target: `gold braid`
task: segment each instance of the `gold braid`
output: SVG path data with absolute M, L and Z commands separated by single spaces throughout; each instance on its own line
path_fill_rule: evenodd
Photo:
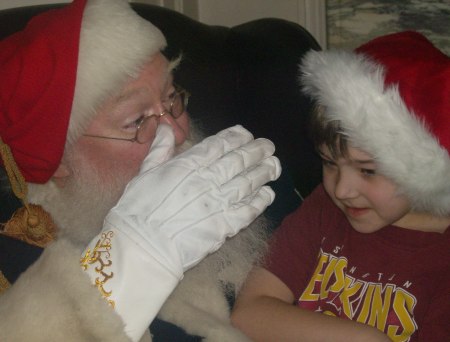
M 23 176 L 19 170 L 17 165 L 13 157 L 12 152 L 9 146 L 3 142 L 0 136 L 0 153 L 3 160 L 4 166 L 11 184 L 12 189 L 14 193 L 24 204 L 26 207 L 28 204 L 26 198 L 28 190 L 27 185 Z
M 0 137 L 0 154 L 13 191 L 16 197 L 22 201 L 24 207 L 15 212 L 11 219 L 5 224 L 3 224 L 4 228 L 2 232 L 4 234 L 41 247 L 45 246 L 54 239 L 56 229 L 50 216 L 41 206 L 28 203 L 27 197 L 28 191 L 28 186 L 14 159 L 11 149 Z

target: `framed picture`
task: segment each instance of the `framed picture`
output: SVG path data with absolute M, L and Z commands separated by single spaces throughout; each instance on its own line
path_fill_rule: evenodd
M 448 55 L 450 55 L 450 0 L 433 1 L 427 0 L 327 0 L 327 39 L 329 48 L 345 48 L 352 49 L 377 36 L 400 31 L 414 30 L 423 34 Z

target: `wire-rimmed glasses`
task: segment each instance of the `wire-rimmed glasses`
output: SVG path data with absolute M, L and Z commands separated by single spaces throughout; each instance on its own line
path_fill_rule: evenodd
M 169 114 L 176 119 L 180 117 L 185 111 L 187 107 L 190 94 L 185 90 L 175 84 L 175 92 L 171 95 L 169 108 L 165 108 L 165 110 L 160 113 L 153 113 L 142 117 L 135 123 L 136 127 L 136 135 L 132 138 L 114 137 L 86 134 L 82 135 L 86 137 L 119 140 L 132 142 L 136 142 L 142 144 L 152 141 L 155 137 L 157 126 L 159 125 L 159 121 L 162 116 Z

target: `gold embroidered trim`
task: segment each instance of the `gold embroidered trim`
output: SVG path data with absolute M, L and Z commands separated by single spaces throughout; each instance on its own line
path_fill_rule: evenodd
M 95 284 L 98 289 L 101 293 L 103 298 L 114 308 L 115 306 L 115 302 L 109 298 L 112 294 L 112 290 L 108 292 L 105 290 L 104 285 L 114 276 L 114 272 L 107 273 L 107 269 L 112 266 L 112 261 L 110 259 L 110 250 L 112 247 L 111 240 L 114 235 L 115 234 L 111 231 L 102 233 L 101 238 L 97 242 L 93 250 L 88 249 L 85 254 L 80 260 L 80 264 L 84 270 L 88 269 L 90 265 L 95 266 L 95 272 L 100 275 L 95 280 Z
M 11 285 L 7 279 L 6 278 L 0 270 L 0 295 L 8 289 Z

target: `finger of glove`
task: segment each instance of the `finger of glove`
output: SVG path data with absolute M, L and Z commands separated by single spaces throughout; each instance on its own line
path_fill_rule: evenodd
M 268 182 L 278 179 L 281 173 L 281 166 L 277 157 L 272 156 L 265 159 L 260 163 L 247 171 L 235 177 L 227 183 L 222 185 L 220 188 L 220 192 L 218 195 L 227 200 L 229 205 L 232 205 L 240 202 L 248 196 L 256 191 Z
M 202 177 L 212 180 L 217 186 L 220 186 L 233 178 L 239 174 L 253 167 L 273 154 L 275 150 L 274 144 L 269 140 L 260 138 L 252 141 L 228 153 L 207 167 L 206 167 L 198 171 Z
M 220 132 L 203 140 L 203 141 L 185 152 L 176 159 L 185 159 L 187 164 L 192 166 L 190 167 L 206 166 L 231 151 L 253 140 L 253 135 L 247 130 L 240 125 L 236 125 Z
M 175 137 L 172 129 L 169 125 L 165 124 L 160 124 L 157 129 L 155 138 L 151 146 L 149 153 L 141 164 L 140 173 L 141 174 L 163 163 L 172 157 L 174 153 L 175 141 Z
M 224 242 L 226 238 L 234 236 L 241 230 L 247 227 L 273 202 L 275 195 L 272 189 L 268 186 L 264 186 L 247 198 L 246 202 L 240 206 L 237 206 L 229 210 L 219 212 L 196 224 L 189 229 L 185 230 L 174 239 L 177 246 L 178 244 L 184 271 L 194 266 L 207 255 L 216 251 Z
M 232 229 L 228 236 L 232 236 L 239 232 L 242 229 L 246 227 L 254 221 L 258 216 L 262 214 L 269 205 L 272 204 L 275 198 L 275 192 L 268 186 L 263 186 L 252 194 L 243 200 L 237 205 L 234 206 L 225 212 L 225 216 L 229 225 Z

